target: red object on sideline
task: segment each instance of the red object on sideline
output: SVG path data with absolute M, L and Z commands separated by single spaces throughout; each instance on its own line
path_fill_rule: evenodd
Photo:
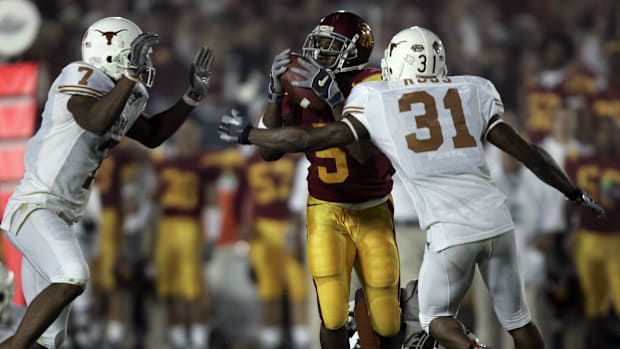
M 0 64 L 0 184 L 4 184 L 0 193 L 0 221 L 11 190 L 12 186 L 23 176 L 24 170 L 23 158 L 26 141 L 34 134 L 37 109 L 38 64 L 34 62 L 19 62 L 21 63 Z M 10 243 L 4 234 L 2 234 L 1 243 L 3 261 L 7 268 L 14 272 L 15 280 L 15 293 L 13 301 L 15 304 L 24 305 L 25 301 L 22 290 L 21 277 L 21 266 L 22 256 Z
M 37 93 L 38 67 L 36 63 L 32 62 L 26 62 L 24 63 L 17 63 L 0 65 L 0 97 L 17 96 L 31 96 L 36 97 Z
M 0 104 L 0 140 L 20 139 L 32 137 L 36 117 L 36 99 L 33 97 L 26 100 L 17 101 L 14 103 Z

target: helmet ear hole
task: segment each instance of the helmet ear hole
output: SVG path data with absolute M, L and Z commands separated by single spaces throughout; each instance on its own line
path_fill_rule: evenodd
M 108 56 L 107 55 L 106 60 L 108 63 L 112 63 L 112 56 Z

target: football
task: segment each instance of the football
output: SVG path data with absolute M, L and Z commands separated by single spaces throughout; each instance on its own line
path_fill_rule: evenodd
M 303 56 L 296 53 L 291 53 L 290 57 L 291 61 L 287 66 L 287 71 L 280 76 L 280 81 L 283 87 L 293 101 L 305 110 L 309 108 L 316 111 L 329 110 L 329 105 L 317 95 L 316 95 L 312 89 L 303 87 L 293 86 L 291 82 L 298 80 L 304 80 L 304 78 L 290 70 L 294 67 L 302 69 L 304 68 L 298 63 L 298 59 Z

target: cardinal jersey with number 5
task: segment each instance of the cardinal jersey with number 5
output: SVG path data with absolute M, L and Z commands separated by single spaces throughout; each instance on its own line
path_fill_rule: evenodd
M 15 233 L 29 213 L 38 208 L 46 208 L 55 212 L 69 222 L 75 222 L 80 219 L 88 199 L 95 175 L 102 161 L 106 158 L 111 147 L 118 143 L 145 109 L 149 96 L 145 87 L 138 82 L 135 87 L 124 108 L 121 115 L 105 133 L 101 134 L 90 132 L 79 126 L 67 106 L 68 102 L 72 95 L 81 95 L 99 99 L 106 95 L 115 85 L 111 79 L 97 68 L 84 62 L 73 62 L 66 66 L 51 86 L 42 116 L 42 124 L 39 130 L 28 142 L 25 154 L 25 174 L 8 203 L 2 222 L 2 228 Z
M 473 76 L 452 76 L 447 78 L 368 82 L 356 86 L 348 97 L 344 110 L 359 120 L 367 129 L 373 142 L 391 161 L 416 205 L 422 228 L 427 231 L 427 241 L 433 250 L 438 251 L 450 246 L 496 236 L 512 229 L 513 225 L 506 203 L 506 198 L 497 188 L 491 178 L 485 162 L 483 143 L 488 131 L 498 123 L 503 113 L 503 106 L 500 96 L 491 82 L 485 79 Z

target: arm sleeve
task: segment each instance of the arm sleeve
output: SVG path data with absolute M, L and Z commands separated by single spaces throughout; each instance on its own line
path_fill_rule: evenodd
M 72 95 L 81 95 L 99 99 L 108 93 L 115 85 L 111 78 L 110 78 L 101 71 L 93 66 L 84 62 L 73 62 L 63 69 L 59 78 L 58 89 L 60 92 Z
M 355 86 L 352 90 L 349 96 L 346 101 L 345 105 L 343 109 L 343 115 L 349 114 L 356 118 L 368 131 L 370 134 L 371 130 L 369 126 L 369 122 L 368 118 L 366 114 L 367 109 L 370 98 L 370 92 L 368 88 L 362 84 Z
M 479 88 L 480 106 L 484 125 L 482 139 L 486 139 L 488 132 L 494 127 L 502 121 L 501 118 L 504 113 L 504 106 L 499 93 L 493 84 L 493 83 L 488 80 L 481 78 Z

